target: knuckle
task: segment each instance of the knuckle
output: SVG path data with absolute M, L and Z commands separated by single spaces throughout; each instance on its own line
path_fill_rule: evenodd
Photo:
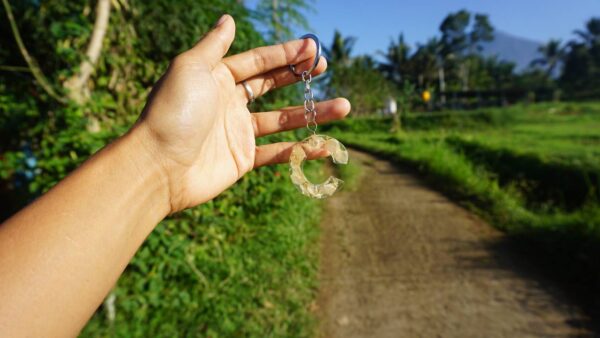
M 270 90 L 275 89 L 279 87 L 279 81 L 276 75 L 275 74 L 271 74 L 265 78 L 265 88 L 267 91 Z
M 296 62 L 299 55 L 299 50 L 295 49 L 291 42 L 280 45 L 281 51 L 282 54 L 286 56 L 286 59 L 287 63 L 294 63 Z
M 288 125 L 290 118 L 290 111 L 282 111 L 282 112 L 279 117 L 278 122 L 280 127 L 285 129 Z
M 256 69 L 260 70 L 260 71 L 264 70 L 266 63 L 265 57 L 264 56 L 260 49 L 256 49 L 258 50 L 254 50 L 252 54 L 253 58 L 253 61 L 255 65 Z

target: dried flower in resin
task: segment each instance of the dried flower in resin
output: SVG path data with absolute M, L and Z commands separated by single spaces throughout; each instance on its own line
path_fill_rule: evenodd
M 305 175 L 302 166 L 307 157 L 306 151 L 312 152 L 322 150 L 327 150 L 335 164 L 347 164 L 348 160 L 348 153 L 345 147 L 336 139 L 323 135 L 315 134 L 294 145 L 290 158 L 290 175 L 292 181 L 304 195 L 314 198 L 320 199 L 328 197 L 334 194 L 342 185 L 343 181 L 335 177 L 331 176 L 324 182 L 319 184 L 315 184 L 309 181 Z

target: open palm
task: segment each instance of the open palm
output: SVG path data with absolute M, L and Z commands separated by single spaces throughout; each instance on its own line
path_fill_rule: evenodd
M 258 48 L 236 55 L 224 58 L 234 38 L 236 25 L 231 17 L 225 15 L 216 27 L 195 46 L 175 59 L 166 73 L 156 85 L 138 124 L 151 136 L 153 153 L 162 167 L 169 186 L 171 208 L 173 212 L 208 201 L 230 186 L 246 173 L 256 167 L 287 161 L 293 143 L 285 142 L 256 147 L 255 138 L 269 134 L 300 127 L 305 124 L 302 106 L 284 108 L 278 111 L 259 113 L 250 113 L 247 107 L 248 95 L 241 82 L 246 81 L 257 98 L 270 90 L 296 82 L 298 78 L 289 70 L 288 64 L 296 64 L 299 71 L 310 68 L 316 53 L 316 46 L 309 40 L 296 40 L 283 44 Z M 350 106 L 346 99 L 337 99 L 317 104 L 319 123 L 341 118 L 349 112 Z M 323 73 L 326 68 L 326 61 L 322 58 L 312 75 Z M 325 154 L 308 154 L 314 158 Z

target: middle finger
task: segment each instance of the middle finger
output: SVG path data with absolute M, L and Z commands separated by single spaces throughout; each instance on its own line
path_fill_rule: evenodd
M 251 114 L 254 124 L 255 136 L 259 137 L 283 131 L 299 128 L 306 125 L 306 121 L 304 115 L 304 106 L 298 106 L 294 107 L 289 107 L 278 111 L 258 113 Z M 349 113 L 351 108 L 349 101 L 343 98 L 336 99 L 320 102 L 316 104 L 316 111 L 318 111 L 316 118 L 316 123 L 323 123 L 335 120 L 341 119 Z

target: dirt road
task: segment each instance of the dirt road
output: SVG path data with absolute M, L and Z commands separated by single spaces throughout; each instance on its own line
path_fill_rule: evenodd
M 352 152 L 351 159 L 362 163 L 364 175 L 357 192 L 342 192 L 329 200 L 322 225 L 320 288 L 317 303 L 317 316 L 321 319 L 320 336 L 325 337 L 547 337 L 592 336 L 583 326 L 589 320 L 575 304 L 570 303 L 560 289 L 536 273 L 536 268 L 514 253 L 504 236 L 483 221 L 426 186 L 411 174 L 401 170 L 386 161 L 362 153 Z

